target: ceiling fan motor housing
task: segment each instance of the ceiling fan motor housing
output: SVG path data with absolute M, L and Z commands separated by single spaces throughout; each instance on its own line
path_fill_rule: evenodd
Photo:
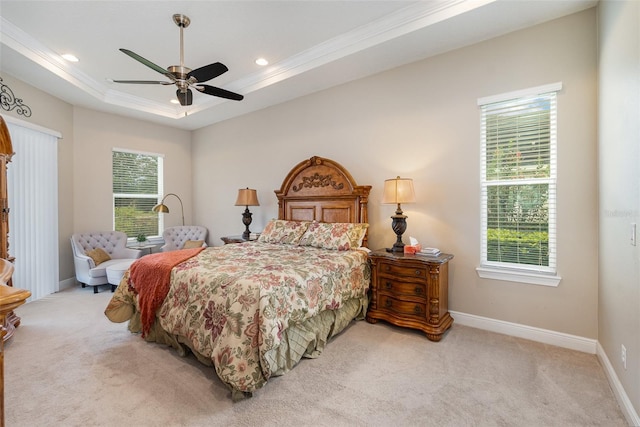
M 174 13 L 173 18 L 174 23 L 180 27 L 181 27 L 185 28 L 189 26 L 190 22 L 190 17 L 189 19 L 186 15 L 180 14 L 175 14 Z

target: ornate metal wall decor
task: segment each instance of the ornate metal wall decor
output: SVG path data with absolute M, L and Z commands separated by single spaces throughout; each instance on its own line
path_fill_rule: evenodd
M 303 188 L 322 187 L 330 186 L 338 190 L 343 188 L 343 183 L 338 184 L 334 181 L 332 181 L 332 175 L 321 175 L 318 173 L 316 173 L 311 176 L 307 177 L 302 177 L 302 183 L 298 186 L 293 185 L 293 190 L 297 192 Z
M 0 76 L 0 104 L 3 110 L 7 111 L 11 111 L 15 109 L 17 114 L 27 117 L 30 117 L 32 113 L 30 107 L 24 104 L 23 105 L 23 100 L 15 97 L 13 92 L 10 87 L 3 83 L 3 80 Z

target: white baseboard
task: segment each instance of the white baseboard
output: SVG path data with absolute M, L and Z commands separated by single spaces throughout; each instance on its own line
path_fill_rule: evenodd
M 464 313 L 451 311 L 452 316 L 457 324 L 517 337 L 597 355 L 606 374 L 609 384 L 613 391 L 617 401 L 629 425 L 634 426 L 640 426 L 640 419 L 617 376 L 604 350 L 598 341 L 582 337 L 499 320 Z
M 462 325 L 476 328 L 544 343 L 588 353 L 592 354 L 596 354 L 596 340 L 558 332 L 489 318 L 452 311 L 450 312 L 456 323 Z
M 66 279 L 62 281 L 59 281 L 59 290 L 57 291 L 60 291 L 71 288 L 76 286 L 77 284 L 75 277 L 71 277 L 73 278 Z
M 609 383 L 621 409 L 626 419 L 630 426 L 640 426 L 640 418 L 635 410 L 615 372 L 611 363 L 600 343 L 597 343 L 597 355 L 608 379 Z

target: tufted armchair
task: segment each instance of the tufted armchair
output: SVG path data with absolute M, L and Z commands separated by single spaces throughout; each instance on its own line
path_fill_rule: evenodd
M 84 287 L 88 285 L 94 287 L 94 293 L 97 293 L 97 286 L 102 285 L 109 284 L 107 273 L 107 268 L 126 261 L 133 261 L 141 256 L 142 252 L 138 250 L 127 248 L 127 237 L 125 233 L 116 231 L 106 231 L 102 232 L 92 232 L 73 234 L 71 238 L 71 244 L 73 252 L 76 278 Z M 97 248 L 101 248 L 112 258 L 97 265 L 94 260 L 85 253 Z
M 172 251 L 182 249 L 187 241 L 203 241 L 202 246 L 207 247 L 206 241 L 208 230 L 202 226 L 192 226 L 180 226 L 170 227 L 165 229 L 162 236 L 165 243 L 160 249 L 164 252 Z

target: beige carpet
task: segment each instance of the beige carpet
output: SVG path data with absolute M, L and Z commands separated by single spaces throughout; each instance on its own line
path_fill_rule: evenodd
M 377 323 L 356 322 L 330 343 L 319 359 L 304 359 L 295 369 L 284 376 L 272 379 L 250 399 L 234 404 L 212 368 L 202 365 L 192 357 L 181 358 L 174 350 L 146 342 L 127 331 L 126 324 L 112 324 L 102 313 L 112 293 L 106 290 L 94 295 L 91 288 L 75 288 L 20 307 L 17 311 L 23 322 L 5 349 L 6 426 L 281 426 L 285 425 L 306 426 L 618 426 L 627 425 L 595 356 L 461 326 L 455 324 L 440 343 L 429 342 L 421 333 Z

